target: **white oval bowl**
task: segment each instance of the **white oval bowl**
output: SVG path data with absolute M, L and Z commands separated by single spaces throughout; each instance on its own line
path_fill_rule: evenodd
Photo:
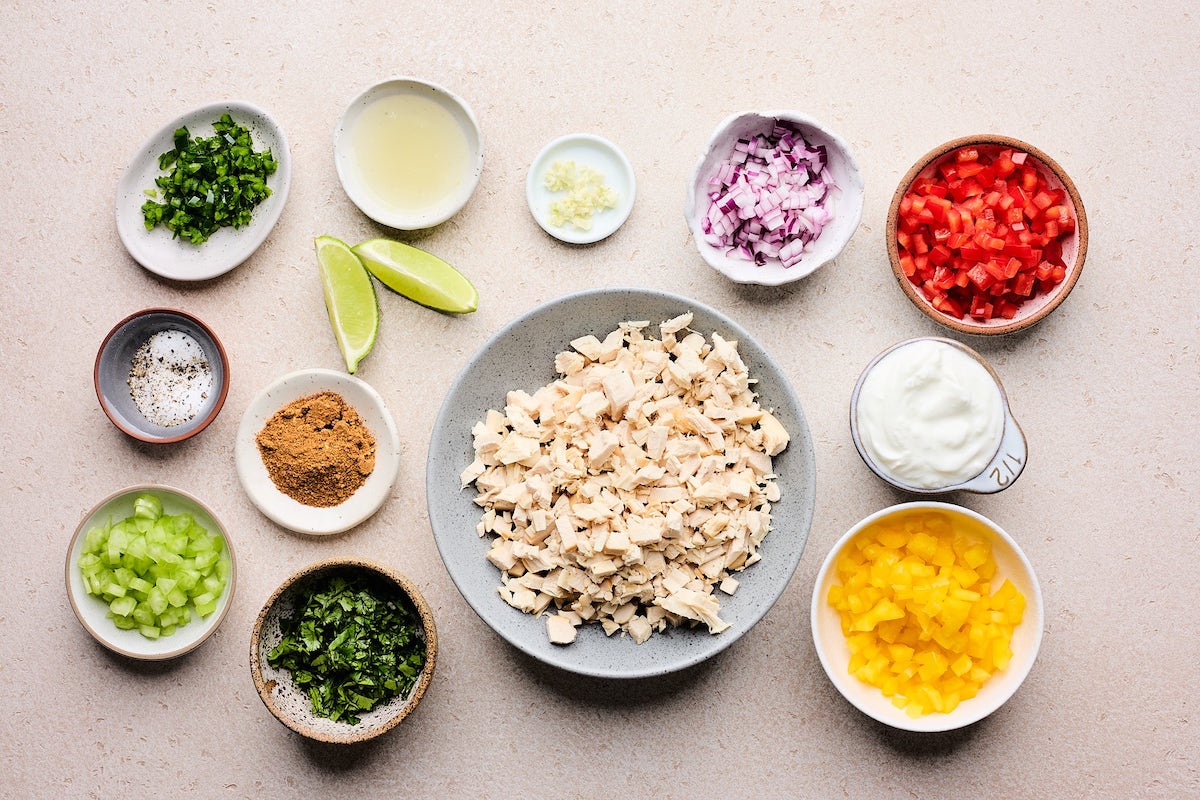
M 290 189 L 291 161 L 287 140 L 281 127 L 266 111 L 246 101 L 220 101 L 201 106 L 169 122 L 147 139 L 132 158 L 117 187 L 116 220 L 119 237 L 132 257 L 147 270 L 164 278 L 181 281 L 207 280 L 226 273 L 243 262 L 263 244 L 280 217 Z M 155 190 L 154 180 L 165 172 L 158 167 L 158 156 L 173 149 L 173 133 L 178 128 L 186 125 L 192 137 L 213 135 L 212 123 L 224 113 L 229 113 L 234 121 L 251 131 L 255 152 L 270 149 L 278 167 L 266 182 L 272 193 L 255 208 L 250 223 L 240 228 L 225 227 L 218 230 L 200 246 L 176 237 L 163 224 L 146 231 L 141 207 L 148 198 L 144 190 Z

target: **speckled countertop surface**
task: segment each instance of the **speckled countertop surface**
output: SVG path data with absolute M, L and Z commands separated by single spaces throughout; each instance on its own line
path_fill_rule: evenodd
M 27 1 L 6 12 L 0 63 L 0 216 L 4 239 L 0 356 L 6 404 L 0 419 L 0 510 L 10 567 L 0 597 L 0 795 L 7 798 L 147 796 L 240 797 L 741 797 L 1179 797 L 1200 795 L 1198 541 L 1200 318 L 1192 298 L 1196 269 L 1194 198 L 1200 193 L 1197 20 L 1191 3 L 958 3 L 925 12 L 888 3 L 667 3 L 652 11 L 643 3 L 130 3 L 117 13 L 92 3 Z M 628 685 L 573 678 L 526 659 L 479 622 L 450 581 L 434 545 L 425 508 L 424 457 L 440 399 L 472 352 L 515 315 L 574 289 L 613 285 L 651 286 L 687 294 L 734 317 L 780 362 L 802 400 L 816 444 L 818 501 L 802 564 L 774 609 L 727 652 L 685 674 Z M 828 548 L 856 520 L 900 499 L 861 464 L 848 435 L 847 404 L 857 374 L 873 355 L 899 339 L 942 332 L 906 301 L 888 270 L 882 228 L 894 185 L 917 157 L 944 140 L 976 131 L 1008 134 L 1042 147 L 1071 173 L 1086 203 L 1092 236 L 1083 278 L 1060 310 L 1029 333 L 975 344 L 999 371 L 1032 448 L 1027 474 L 1003 495 L 957 499 L 996 520 L 1021 542 L 1040 575 L 1047 607 L 1042 653 L 1025 685 L 999 713 L 957 734 L 899 735 L 869 720 L 840 698 L 820 669 L 807 625 L 812 581 Z M 233 470 L 233 434 L 251 398 L 277 376 L 300 367 L 341 365 L 322 302 L 311 241 L 323 233 L 353 241 L 387 234 L 346 199 L 333 168 L 332 131 L 343 108 L 367 84 L 404 73 L 439 81 L 469 100 L 483 125 L 487 162 L 477 194 L 452 221 L 408 239 L 456 264 L 481 290 L 479 312 L 453 319 L 383 294 L 381 339 L 358 373 L 382 393 L 401 428 L 402 464 L 396 489 L 377 515 L 344 536 L 311 540 L 276 527 L 250 505 Z M 425 702 L 400 728 L 366 746 L 342 750 L 308 744 L 274 720 L 257 697 L 246 665 L 250 624 L 267 595 L 294 569 L 339 553 L 383 560 L 411 576 L 432 604 L 441 634 L 441 661 Z M 831 125 L 854 147 L 867 184 L 862 226 L 837 262 L 780 291 L 733 285 L 699 261 L 681 216 L 686 176 L 715 125 L 731 111 L 794 107 Z M 250 100 L 277 116 L 292 143 L 293 187 L 279 224 L 261 250 L 232 273 L 199 286 L 160 281 L 129 258 L 114 230 L 115 183 L 148 134 L 191 107 L 224 97 Z M 199 495 L 223 518 L 236 542 L 241 571 L 234 606 L 217 634 L 194 653 L 167 664 L 135 664 L 102 650 L 74 619 L 63 590 L 66 543 L 84 511 L 114 490 L 147 480 L 173 484 Z M 119 318 L 154 304 L 187 308 L 219 332 L 233 362 L 230 396 L 215 424 L 188 443 L 157 448 L 127 440 L 100 411 L 90 380 L 97 344 Z M 582 249 L 555 242 L 532 219 L 523 199 L 526 166 L 548 140 L 573 130 L 598 133 L 621 145 L 636 169 L 639 196 L 630 219 L 610 240 Z

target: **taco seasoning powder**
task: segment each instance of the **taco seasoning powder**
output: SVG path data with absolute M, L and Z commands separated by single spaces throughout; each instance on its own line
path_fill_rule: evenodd
M 363 485 L 374 468 L 376 441 L 356 410 L 337 393 L 325 391 L 295 400 L 275 413 L 256 436 L 256 442 L 269 475 L 280 490 L 302 504 L 315 507 L 331 507 L 343 503 Z

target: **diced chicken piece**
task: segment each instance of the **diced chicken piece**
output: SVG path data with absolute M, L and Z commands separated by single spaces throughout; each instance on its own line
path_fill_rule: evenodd
M 687 312 L 664 322 L 660 326 L 660 334 L 665 337 L 675 333 L 688 327 L 693 321 L 693 312 Z
M 584 420 L 594 420 L 603 412 L 608 408 L 609 400 L 602 391 L 591 391 L 584 394 L 577 404 L 577 411 Z
M 506 572 L 512 569 L 516 562 L 516 558 L 513 552 L 513 542 L 502 539 L 498 539 L 492 545 L 487 555 L 487 559 L 495 566 L 502 571 Z
M 570 619 L 560 612 L 546 617 L 547 634 L 550 642 L 554 644 L 566 645 L 575 642 L 577 632 L 575 626 Z
M 628 623 L 626 628 L 634 642 L 640 645 L 649 639 L 652 634 L 653 630 L 647 618 L 639 615 L 632 618 Z
M 479 457 L 476 457 L 474 461 L 460 474 L 461 488 L 467 487 L 483 474 L 487 468 Z
M 571 341 L 571 345 L 576 351 L 592 361 L 598 361 L 603 348 L 601 342 L 593 335 L 589 334 Z
M 593 438 L 588 450 L 588 466 L 593 469 L 601 468 L 617 450 L 620 444 L 620 440 L 614 433 L 604 430 L 597 433 Z
M 682 588 L 659 600 L 658 604 L 667 611 L 676 615 L 705 623 L 712 634 L 719 633 L 729 628 L 729 624 L 718 617 L 719 604 L 715 596 L 686 588 Z
M 564 351 L 557 354 L 555 360 L 554 368 L 557 373 L 566 376 L 572 376 L 577 374 L 587 365 L 587 359 L 583 356 L 576 352 Z
M 765 454 L 774 457 L 784 450 L 789 442 L 789 436 L 783 425 L 769 412 L 764 414 L 758 423 L 763 437 Z
M 726 594 L 731 595 L 735 594 L 740 585 L 740 582 L 732 576 L 728 576 L 723 579 L 719 585 L 719 589 Z
M 710 506 L 724 501 L 729 493 L 729 487 L 715 480 L 711 480 L 703 483 L 692 493 L 692 498 L 699 506 Z
M 496 452 L 496 457 L 502 465 L 520 464 L 532 467 L 540 453 L 540 445 L 536 439 L 514 433 L 512 433 L 505 437 Z
M 613 418 L 618 420 L 623 417 L 627 406 L 634 397 L 636 393 L 635 385 L 629 375 L 624 371 L 618 370 L 605 377 L 602 381 L 602 388 L 609 402 L 609 412 Z

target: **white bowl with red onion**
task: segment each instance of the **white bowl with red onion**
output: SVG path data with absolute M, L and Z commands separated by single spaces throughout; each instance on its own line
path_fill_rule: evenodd
M 779 285 L 805 277 L 840 254 L 861 222 L 863 182 L 859 168 L 846 142 L 812 117 L 787 110 L 737 113 L 720 123 L 689 179 L 685 217 L 701 257 L 712 267 L 737 283 Z

